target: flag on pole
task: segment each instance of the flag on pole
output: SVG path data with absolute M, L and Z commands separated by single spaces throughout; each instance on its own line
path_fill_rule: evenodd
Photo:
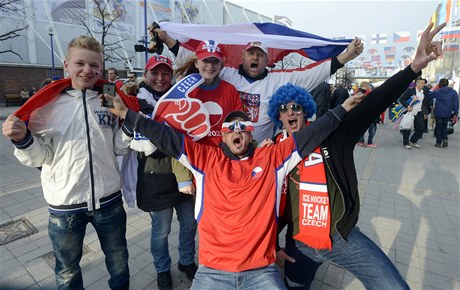
M 225 25 L 210 25 L 188 24 L 181 24 L 169 22 L 162 22 L 160 25 L 161 29 L 167 32 L 169 36 L 186 44 L 195 49 L 199 42 L 211 39 L 217 41 L 224 46 L 226 53 L 226 65 L 237 67 L 241 62 L 241 56 L 244 46 L 250 42 L 259 41 L 264 46 L 269 48 L 269 56 L 268 65 L 272 65 L 290 53 L 295 52 L 313 60 L 317 61 L 336 56 L 345 50 L 351 39 L 339 40 L 330 39 L 302 31 L 292 29 L 288 27 L 274 23 L 245 23 Z
M 371 39 L 371 44 L 386 44 L 387 42 L 387 34 L 385 33 L 381 33 L 377 34 L 372 34 Z
M 396 47 L 394 46 L 390 46 L 388 47 L 384 47 L 384 54 L 386 55 L 395 54 L 396 52 Z
M 409 42 L 410 40 L 410 32 L 408 31 L 404 31 L 406 32 L 399 32 L 393 33 L 393 42 L 396 43 Z
M 453 39 L 460 38 L 460 28 L 456 27 L 452 27 L 454 28 L 446 28 L 442 33 L 442 39 Z

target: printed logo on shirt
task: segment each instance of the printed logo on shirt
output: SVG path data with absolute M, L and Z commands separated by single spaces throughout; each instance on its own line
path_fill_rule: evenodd
M 252 177 L 255 178 L 260 178 L 262 174 L 262 170 L 263 171 L 261 167 L 255 167 L 252 172 Z
M 112 128 L 114 124 L 115 120 L 116 117 L 110 111 L 106 110 L 95 110 L 94 112 L 97 116 L 100 128 Z
M 313 152 L 307 157 L 309 158 L 305 158 L 304 163 L 304 167 L 307 167 L 319 164 L 323 162 L 322 155 L 315 152 Z
M 211 128 L 211 130 L 216 132 L 220 132 L 222 124 L 223 116 L 223 109 L 218 103 L 211 101 L 209 101 L 204 103 L 204 107 L 205 107 L 209 115 L 209 120 Z M 217 134 L 215 133 L 211 134 L 211 132 L 207 136 L 213 135 Z
M 243 109 L 249 117 L 251 120 L 251 122 L 258 122 L 259 115 L 260 109 L 260 94 L 253 94 L 244 92 L 240 92 L 240 97 L 243 105 Z

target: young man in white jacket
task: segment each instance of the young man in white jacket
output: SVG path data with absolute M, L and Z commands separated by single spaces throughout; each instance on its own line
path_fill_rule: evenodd
M 129 289 L 128 252 L 126 238 L 126 213 L 123 207 L 121 192 L 121 182 L 116 155 L 122 155 L 126 153 L 132 134 L 127 128 L 119 129 L 119 119 L 106 108 L 101 106 L 98 96 L 102 93 L 101 80 L 98 80 L 103 68 L 102 63 L 102 47 L 96 39 L 86 36 L 80 36 L 70 42 L 63 68 L 70 75 L 70 79 L 65 79 L 49 85 L 45 94 L 37 92 L 38 97 L 52 99 L 52 101 L 43 103 L 34 108 L 27 125 L 18 117 L 10 115 L 3 125 L 3 134 L 11 140 L 16 148 L 14 154 L 24 166 L 41 167 L 42 187 L 50 212 L 48 229 L 56 260 L 55 271 L 57 289 L 83 289 L 82 273 L 79 265 L 82 255 L 82 249 L 86 226 L 89 222 L 93 225 L 100 240 L 110 278 L 108 282 L 111 289 Z

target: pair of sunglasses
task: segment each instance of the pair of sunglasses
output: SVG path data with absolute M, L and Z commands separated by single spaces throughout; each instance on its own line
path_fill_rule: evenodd
M 279 105 L 278 110 L 281 113 L 285 113 L 288 111 L 289 107 L 293 112 L 298 113 L 302 112 L 303 108 L 301 105 L 294 103 L 289 106 L 287 104 L 283 104 Z
M 233 132 L 238 129 L 240 132 L 247 131 L 253 131 L 254 129 L 252 122 L 248 121 L 242 121 L 237 120 L 229 122 L 225 122 L 222 124 L 222 128 L 221 131 L 226 133 Z

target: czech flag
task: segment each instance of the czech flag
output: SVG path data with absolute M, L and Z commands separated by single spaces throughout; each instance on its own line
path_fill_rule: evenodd
M 345 50 L 351 39 L 335 40 L 326 38 L 309 33 L 289 28 L 285 26 L 273 23 L 245 23 L 225 25 L 214 25 L 182 24 L 167 22 L 162 22 L 160 25 L 161 29 L 167 32 L 169 36 L 180 41 L 195 49 L 199 42 L 212 39 L 224 45 L 226 59 L 224 65 L 236 67 L 241 63 L 241 56 L 244 46 L 250 42 L 261 42 L 263 47 L 268 47 L 269 51 L 269 57 L 268 66 L 272 65 L 290 53 L 295 52 L 313 60 L 317 61 L 333 57 L 338 55 Z
M 198 73 L 188 75 L 180 80 L 167 92 L 157 101 L 153 114 L 153 119 L 156 121 L 165 123 L 176 130 L 188 136 L 196 141 L 206 136 L 210 130 L 210 126 L 209 115 L 205 108 L 203 103 L 199 100 L 194 98 L 189 98 L 188 95 L 192 90 L 204 82 L 203 77 Z

